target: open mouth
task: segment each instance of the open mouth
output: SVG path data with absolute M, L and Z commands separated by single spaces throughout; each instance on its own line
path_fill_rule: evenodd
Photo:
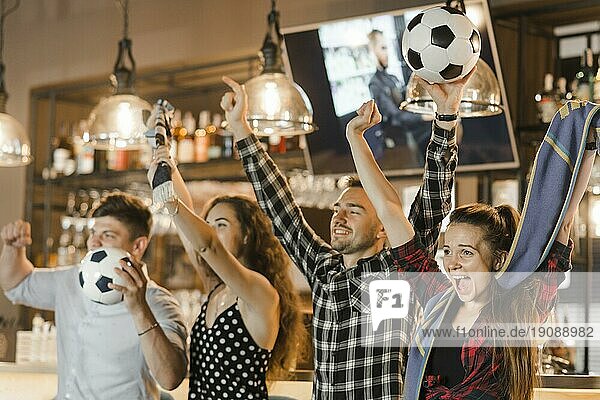
M 471 278 L 465 275 L 455 275 L 451 277 L 453 278 L 455 282 L 455 286 L 459 294 L 466 294 L 470 291 L 471 285 Z
M 333 234 L 336 236 L 346 236 L 350 235 L 351 231 L 349 230 L 344 229 L 340 228 L 334 228 L 333 230 Z

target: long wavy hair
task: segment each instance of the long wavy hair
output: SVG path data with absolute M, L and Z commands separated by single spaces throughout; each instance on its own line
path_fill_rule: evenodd
M 271 222 L 259 207 L 257 203 L 246 196 L 235 195 L 215 197 L 205 205 L 202 214 L 204 219 L 211 209 L 218 204 L 228 204 L 234 211 L 242 228 L 242 236 L 247 238 L 241 250 L 240 258 L 244 259 L 247 263 L 246 267 L 259 273 L 266 277 L 279 294 L 280 315 L 278 335 L 270 358 L 267 378 L 271 381 L 286 378 L 295 365 L 296 359 L 300 356 L 298 351 L 299 345 L 303 343 L 307 334 L 298 306 L 299 300 L 291 280 L 289 272 L 291 261 L 284 249 L 273 233 Z
M 450 214 L 450 224 L 464 223 L 472 225 L 481 229 L 483 233 L 482 239 L 489 253 L 490 272 L 492 272 L 492 265 L 496 264 L 504 254 L 508 253 L 516 233 L 520 216 L 519 212 L 509 205 L 501 205 L 494 207 L 480 203 L 476 203 L 463 206 L 456 209 Z M 537 358 L 537 348 L 532 340 L 524 340 L 519 343 L 522 347 L 500 343 L 494 343 L 493 362 L 500 365 L 498 376 L 500 384 L 499 388 L 503 398 L 514 400 L 528 400 L 533 399 L 534 387 L 540 383 L 536 374 Z M 512 290 L 503 290 L 494 278 L 488 287 L 491 297 L 490 306 L 493 321 L 504 323 L 539 323 L 543 317 L 538 310 L 535 303 L 540 286 L 537 278 L 530 278 Z

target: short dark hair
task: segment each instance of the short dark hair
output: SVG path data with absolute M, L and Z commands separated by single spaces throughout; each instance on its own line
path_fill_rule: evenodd
M 100 217 L 109 216 L 115 218 L 126 226 L 129 232 L 130 240 L 143 236 L 149 237 L 152 224 L 152 215 L 149 209 L 139 197 L 125 193 L 113 193 L 102 198 L 99 205 L 92 211 L 92 217 Z
M 373 29 L 367 36 L 369 43 L 373 43 L 374 42 L 376 37 L 379 35 L 383 36 L 383 32 L 382 31 L 377 29 Z
M 342 178 L 342 183 L 338 186 L 344 189 L 351 188 L 363 188 L 363 186 L 358 176 L 346 176 Z

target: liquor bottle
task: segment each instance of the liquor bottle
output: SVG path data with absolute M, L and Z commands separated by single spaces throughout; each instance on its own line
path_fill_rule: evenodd
M 193 163 L 195 160 L 194 147 L 194 142 L 195 138 L 194 135 L 196 128 L 196 122 L 191 112 L 186 110 L 182 122 L 183 129 L 178 131 L 178 163 Z
M 593 90 L 593 99 L 595 103 L 600 103 L 600 57 L 599 55 L 598 62 L 598 68 L 595 76 Z
M 65 171 L 68 171 L 68 160 L 70 160 L 73 152 L 72 138 L 70 141 L 69 129 L 69 125 L 67 121 L 62 121 L 59 126 L 58 136 L 57 134 L 53 140 L 53 168 L 57 174 L 65 174 Z
M 567 81 L 565 77 L 560 77 L 557 81 L 558 99 L 559 105 L 557 106 L 562 107 L 568 101 L 572 99 L 573 98 L 572 93 L 571 91 L 567 92 L 566 85 L 567 85 Z
M 77 174 L 89 174 L 94 172 L 94 148 L 90 141 L 88 125 L 87 120 L 83 119 L 79 121 L 78 128 L 78 135 L 74 137 L 74 146 L 78 148 L 77 157 Z
M 210 118 L 210 111 L 204 110 L 199 113 L 198 118 L 198 127 L 194 133 L 194 156 L 195 162 L 201 163 L 208 161 L 209 157 L 209 136 L 206 130 L 207 125 Z
M 182 133 L 181 130 L 184 129 L 182 125 L 181 116 L 181 111 L 177 108 L 174 112 L 174 116 L 171 122 L 171 131 L 172 137 L 170 143 L 170 155 L 173 160 L 178 160 L 178 145 L 179 137 Z
M 583 55 L 581 59 L 581 69 L 577 72 L 576 76 L 577 84 L 577 99 L 584 101 L 590 101 L 593 97 L 593 86 L 595 79 L 595 74 L 593 68 L 593 54 L 591 48 L 586 48 Z
M 208 137 L 208 159 L 217 159 L 223 157 L 223 138 L 220 134 L 222 131 L 221 127 L 222 121 L 220 114 L 215 114 L 211 123 L 210 118 L 210 112 L 206 110 L 205 119 L 207 125 L 205 129 Z
M 535 99 L 538 110 L 538 118 L 543 123 L 550 123 L 554 115 L 558 109 L 558 104 L 559 102 L 557 94 L 553 88 L 553 74 L 547 73 L 544 78 L 544 87 L 542 92 L 535 95 Z
M 268 149 L 269 153 L 274 154 L 278 154 L 285 153 L 286 151 L 286 143 L 285 145 L 286 140 L 285 137 L 281 136 L 277 134 L 271 134 L 268 138 Z

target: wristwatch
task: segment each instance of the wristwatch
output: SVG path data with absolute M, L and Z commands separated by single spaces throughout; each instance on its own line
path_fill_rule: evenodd
M 458 118 L 458 113 L 452 114 L 440 114 L 436 112 L 435 115 L 435 119 L 439 121 L 449 122 L 456 121 Z

